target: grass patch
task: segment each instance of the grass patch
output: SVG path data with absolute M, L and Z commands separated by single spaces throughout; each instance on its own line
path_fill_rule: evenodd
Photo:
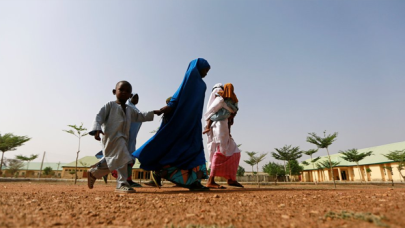
M 324 217 L 326 218 L 339 219 L 349 219 L 362 220 L 371 223 L 373 223 L 378 226 L 384 227 L 388 227 L 390 226 L 386 224 L 381 221 L 386 218 L 383 216 L 378 216 L 371 213 L 366 212 L 358 213 L 346 211 L 336 212 L 330 211 L 326 213 Z

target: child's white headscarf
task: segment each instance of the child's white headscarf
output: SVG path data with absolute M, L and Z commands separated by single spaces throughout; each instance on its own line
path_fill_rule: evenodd
M 212 103 L 215 99 L 216 95 L 219 91 L 223 90 L 223 85 L 222 83 L 218 83 L 213 86 L 212 92 L 208 101 L 207 106 L 207 110 L 208 110 Z
M 208 100 L 206 113 L 204 115 L 204 119 L 207 120 L 209 116 L 210 116 L 214 113 L 215 113 L 212 109 L 212 107 L 211 107 L 214 102 L 216 98 L 216 96 L 218 92 L 223 90 L 223 85 L 220 83 L 216 83 L 218 84 L 215 84 L 211 93 L 209 100 Z

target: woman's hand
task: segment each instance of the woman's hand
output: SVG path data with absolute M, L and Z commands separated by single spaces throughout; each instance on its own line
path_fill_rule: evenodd
M 171 113 L 173 110 L 173 108 L 169 106 L 166 106 L 160 109 L 160 111 L 164 114 L 166 115 Z
M 162 111 L 158 110 L 154 110 L 154 112 L 153 110 L 154 114 L 158 115 L 159 117 L 162 113 Z

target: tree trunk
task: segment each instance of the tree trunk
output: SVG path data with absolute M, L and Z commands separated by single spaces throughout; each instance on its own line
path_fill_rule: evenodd
M 286 170 L 286 166 L 285 161 L 283 161 L 284 163 L 285 177 L 285 182 L 287 182 L 287 175 L 285 174 L 287 174 Z M 289 178 L 288 177 L 288 179 L 289 179 Z
M 289 182 L 291 182 L 292 173 L 291 169 L 291 165 L 289 161 L 288 165 L 289 167 Z
M 0 174 L 2 174 L 2 169 L 3 161 L 4 153 L 2 150 L 2 155 L 0 165 Z
M 313 175 L 315 179 L 315 185 L 317 185 L 317 180 L 316 175 Z M 312 155 L 309 157 L 311 157 L 311 161 L 313 168 L 314 169 L 315 169 L 314 164 L 312 161 Z M 315 172 L 315 174 L 316 174 L 316 173 Z
M 359 171 L 360 177 L 359 175 L 361 182 L 362 185 L 363 176 L 361 171 L 360 170 L 360 166 L 359 168 L 358 162 L 356 162 L 357 166 L 357 167 Z
M 79 137 L 79 143 L 77 155 L 76 159 L 75 172 L 75 179 L 74 184 L 78 183 L 77 182 L 77 168 L 78 158 L 80 150 L 80 134 Z
M 259 180 L 258 173 L 258 163 L 257 165 L 257 172 L 256 176 L 257 174 L 257 179 L 258 187 L 260 188 Z
M 336 185 L 334 176 L 333 171 L 332 162 L 331 161 L 329 152 L 327 146 L 326 149 L 328 154 L 328 158 L 330 163 L 330 168 L 331 174 L 334 184 L 335 189 L 336 189 Z
M 30 161 L 27 161 L 27 167 L 25 175 L 25 179 L 27 177 L 27 173 L 29 169 L 29 165 Z
M 252 183 L 254 179 L 254 166 L 252 164 Z M 250 181 L 250 178 L 249 179 Z
M 405 176 L 403 176 L 403 174 L 401 172 L 402 169 L 398 166 L 400 165 L 398 165 L 397 169 L 399 173 L 403 179 L 404 182 L 405 180 Z

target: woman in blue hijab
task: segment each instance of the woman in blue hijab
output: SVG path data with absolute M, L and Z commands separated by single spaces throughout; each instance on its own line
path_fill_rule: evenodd
M 201 185 L 201 179 L 208 179 L 207 173 L 202 136 L 202 126 L 201 122 L 206 88 L 206 83 L 202 80 L 207 74 L 211 67 L 205 59 L 199 58 L 190 62 L 182 83 L 167 105 L 160 110 L 164 113 L 164 118 L 160 127 L 156 134 L 142 146 L 132 154 L 140 161 L 142 170 L 155 170 L 155 177 L 160 184 L 160 178 L 164 178 L 180 186 L 188 188 L 191 190 L 209 190 L 205 186 Z

